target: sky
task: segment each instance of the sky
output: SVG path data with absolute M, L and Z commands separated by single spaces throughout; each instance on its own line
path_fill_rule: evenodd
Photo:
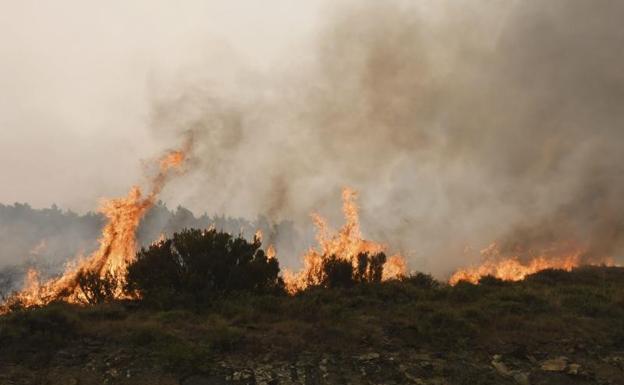
M 132 184 L 139 180 L 141 173 L 140 161 L 155 156 L 163 148 L 150 134 L 150 87 L 184 76 L 185 71 L 211 72 L 211 67 L 226 68 L 231 60 L 244 62 L 249 71 L 267 71 L 292 45 L 308 40 L 321 13 L 323 2 L 315 1 L 296 3 L 289 1 L 188 1 L 181 4 L 152 0 L 131 2 L 115 1 L 104 3 L 76 1 L 47 2 L 29 1 L 2 1 L 0 16 L 0 183 L 0 203 L 27 202 L 36 207 L 47 207 L 53 203 L 79 211 L 93 210 L 99 197 L 121 195 Z M 221 62 L 213 61 L 223 51 Z
M 171 207 L 181 204 L 195 211 L 253 218 L 261 213 L 274 220 L 291 219 L 301 226 L 310 226 L 310 212 L 320 212 L 336 227 L 340 224 L 340 189 L 347 185 L 359 191 L 364 234 L 405 254 L 413 268 L 441 275 L 481 258 L 478 251 L 495 241 L 503 252 L 529 256 L 577 245 L 589 255 L 622 257 L 624 249 L 624 167 L 621 161 L 624 139 L 624 77 L 624 34 L 620 18 L 624 5 L 606 0 L 451 1 L 188 1 L 180 5 L 162 1 L 62 2 L 4 1 L 0 20 L 0 203 L 27 202 L 38 208 L 53 204 L 81 212 L 96 209 L 100 198 L 124 195 L 131 185 L 144 182 L 146 167 L 163 151 L 180 145 L 192 133 L 194 144 L 188 172 L 167 185 L 161 197 Z

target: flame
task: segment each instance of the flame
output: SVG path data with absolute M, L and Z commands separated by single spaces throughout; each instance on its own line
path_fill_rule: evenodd
M 134 260 L 137 246 L 136 237 L 136 231 L 141 220 L 150 208 L 154 205 L 159 194 L 174 170 L 179 171 L 186 160 L 191 144 L 190 139 L 181 150 L 170 151 L 158 160 L 158 173 L 150 180 L 150 192 L 145 197 L 138 186 L 133 186 L 126 197 L 115 198 L 102 201 L 98 211 L 106 217 L 107 221 L 99 241 L 99 248 L 89 256 L 67 267 L 62 276 L 44 283 L 40 283 L 38 271 L 30 270 L 27 275 L 24 288 L 9 299 L 10 303 L 18 303 L 26 307 L 46 304 L 54 300 L 63 300 L 74 303 L 80 303 L 86 300 L 78 285 L 77 279 L 80 272 L 86 271 L 96 273 L 101 277 L 112 276 L 117 282 L 115 293 L 116 298 L 123 298 L 123 285 L 127 266 Z
M 318 280 L 323 265 L 323 261 L 331 256 L 335 256 L 340 259 L 351 262 L 356 268 L 357 264 L 357 256 L 362 253 L 377 254 L 386 250 L 385 245 L 363 239 L 360 229 L 359 220 L 359 209 L 356 203 L 357 193 L 349 188 L 344 188 L 342 192 L 343 208 L 343 214 L 346 222 L 338 232 L 332 232 L 325 219 L 316 213 L 311 215 L 317 230 L 316 238 L 320 249 L 316 250 L 312 248 L 303 256 L 303 269 L 296 273 L 285 270 L 283 276 L 287 291 L 292 294 L 302 290 L 309 286 L 321 284 Z M 406 271 L 406 263 L 403 257 L 397 254 L 389 258 L 384 267 L 382 280 L 393 279 L 405 275 Z
M 584 264 L 589 265 L 614 265 L 613 259 L 609 257 L 588 259 L 585 249 L 569 242 L 562 242 L 544 250 L 525 261 L 517 255 L 506 256 L 500 250 L 497 243 L 492 243 L 480 252 L 484 261 L 481 265 L 458 270 L 449 278 L 449 284 L 454 285 L 461 281 L 476 283 L 483 277 L 489 275 L 507 281 L 517 281 L 522 280 L 527 276 L 546 269 L 559 269 L 569 271 Z
M 276 255 L 276 251 L 274 246 L 271 244 L 267 247 L 266 254 L 267 258 L 270 259 L 274 259 Z
M 157 245 L 164 243 L 166 240 L 166 234 L 161 232 L 158 238 L 150 244 L 154 246 Z

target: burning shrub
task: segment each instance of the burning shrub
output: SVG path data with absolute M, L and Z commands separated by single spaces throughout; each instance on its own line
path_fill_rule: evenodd
M 376 254 L 360 253 L 357 257 L 357 263 L 358 263 L 355 277 L 355 281 L 360 282 L 381 282 L 384 266 L 387 260 L 385 253 L 381 252 Z
M 174 234 L 173 238 L 154 244 L 138 253 L 136 260 L 128 267 L 126 291 L 140 295 L 147 302 L 169 303 L 173 300 L 178 301 L 190 300 L 194 302 L 205 302 L 216 296 L 234 292 L 244 292 L 263 293 L 281 291 L 284 285 L 279 276 L 279 265 L 276 259 L 267 257 L 261 247 L 261 241 L 257 237 L 251 243 L 240 237 L 233 238 L 230 234 L 213 230 L 204 230 L 190 229 Z
M 97 273 L 87 270 L 82 270 L 77 273 L 76 279 L 78 286 L 83 294 L 86 301 L 90 304 L 99 304 L 109 302 L 115 298 L 115 291 L 119 284 L 118 280 L 109 272 L 102 277 Z
M 356 260 L 356 266 L 350 261 L 339 258 L 334 255 L 327 257 L 323 257 L 321 267 L 318 272 L 317 282 L 322 286 L 327 288 L 346 287 L 351 287 L 358 283 L 377 283 L 382 281 L 382 277 L 384 266 L 387 260 L 386 255 L 382 252 L 374 254 L 366 253 L 358 254 Z
M 320 281 L 322 286 L 330 288 L 343 287 L 352 287 L 355 283 L 353 267 L 351 262 L 339 259 L 333 255 L 325 260 L 324 259 L 321 272 L 322 276 Z
M 0 271 L 0 304 L 6 300 L 7 300 L 12 290 L 13 284 L 14 286 L 13 278 L 12 274 L 6 270 Z

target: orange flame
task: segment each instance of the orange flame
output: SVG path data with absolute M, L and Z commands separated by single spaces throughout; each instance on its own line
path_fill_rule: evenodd
M 550 249 L 544 250 L 538 255 L 530 258 L 524 262 L 517 255 L 506 256 L 501 253 L 496 243 L 493 243 L 481 251 L 484 262 L 480 265 L 457 270 L 449 279 L 449 284 L 454 285 L 461 281 L 476 283 L 483 277 L 489 275 L 507 281 L 517 281 L 522 280 L 527 276 L 546 269 L 560 269 L 569 271 L 584 264 L 593 265 L 614 265 L 613 259 L 609 257 L 587 259 L 584 249 L 572 244 L 562 243 L 554 246 Z
M 274 246 L 271 244 L 267 247 L 266 254 L 267 258 L 270 259 L 274 259 L 276 255 L 276 251 Z
M 159 160 L 159 171 L 150 181 L 150 193 L 144 197 L 138 186 L 133 186 L 126 197 L 103 200 L 98 211 L 106 217 L 107 221 L 99 241 L 99 248 L 88 257 L 67 268 L 62 276 L 44 283 L 40 283 L 38 274 L 34 269 L 28 272 L 24 288 L 9 299 L 10 302 L 17 303 L 27 307 L 46 304 L 54 300 L 63 300 L 74 303 L 84 302 L 86 298 L 79 288 L 77 279 L 80 272 L 86 271 L 95 273 L 102 277 L 108 275 L 114 277 L 117 283 L 115 294 L 116 298 L 122 298 L 124 279 L 127 267 L 135 258 L 137 244 L 136 239 L 136 231 L 141 220 L 147 212 L 154 204 L 158 195 L 171 175 L 172 170 L 179 170 L 184 163 L 191 145 L 190 139 L 182 150 L 170 151 Z
M 312 218 L 317 230 L 317 241 L 321 250 L 310 249 L 303 257 L 303 267 L 301 271 L 294 273 L 285 269 L 283 277 L 288 292 L 292 294 L 302 290 L 309 286 L 320 284 L 319 279 L 324 260 L 332 256 L 350 262 L 357 268 L 357 256 L 362 253 L 375 254 L 385 251 L 385 245 L 363 239 L 360 231 L 358 207 L 356 203 L 357 193 L 352 189 L 344 188 L 342 192 L 343 208 L 345 223 L 338 232 L 333 233 L 324 218 L 317 214 L 312 214 Z M 406 263 L 403 257 L 397 254 L 389 258 L 384 267 L 382 280 L 393 279 L 405 275 L 406 271 Z

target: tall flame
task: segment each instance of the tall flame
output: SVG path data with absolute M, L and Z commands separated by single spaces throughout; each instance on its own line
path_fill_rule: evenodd
M 357 256 L 362 253 L 377 254 L 386 250 L 385 245 L 363 239 L 361 234 L 359 220 L 359 209 L 356 203 L 357 193 L 349 188 L 344 188 L 342 192 L 343 208 L 343 214 L 345 218 L 345 224 L 336 232 L 332 232 L 325 219 L 316 213 L 312 214 L 312 218 L 317 230 L 316 238 L 319 246 L 319 250 L 311 248 L 303 257 L 303 269 L 296 273 L 286 270 L 284 272 L 284 282 L 289 293 L 295 293 L 304 289 L 309 286 L 319 284 L 318 279 L 320 275 L 324 260 L 332 256 L 342 260 L 349 261 L 356 267 L 357 263 Z M 396 278 L 406 274 L 406 264 L 404 258 L 398 254 L 390 257 L 384 267 L 382 279 L 386 280 Z
M 454 285 L 461 281 L 476 283 L 484 276 L 491 276 L 508 281 L 519 281 L 530 275 L 546 269 L 559 269 L 569 271 L 584 264 L 593 265 L 613 265 L 615 261 L 611 257 L 589 258 L 586 251 L 581 247 L 572 243 L 561 242 L 526 259 L 515 255 L 508 256 L 500 251 L 497 243 L 493 243 L 481 251 L 483 262 L 479 265 L 458 270 L 449 278 L 449 284 Z
M 27 306 L 42 305 L 54 300 L 64 300 L 70 302 L 77 303 L 86 301 L 85 294 L 81 292 L 78 283 L 78 275 L 82 272 L 94 273 L 101 277 L 109 276 L 114 278 L 117 283 L 115 290 L 115 296 L 119 298 L 123 297 L 123 285 L 127 266 L 134 260 L 137 246 L 136 237 L 136 231 L 142 218 L 153 205 L 173 171 L 180 172 L 189 151 L 192 143 L 189 139 L 182 149 L 168 152 L 158 160 L 158 172 L 150 181 L 150 191 L 145 197 L 138 186 L 133 186 L 126 197 L 116 198 L 102 201 L 98 211 L 106 217 L 107 221 L 99 241 L 99 248 L 89 256 L 68 267 L 62 276 L 40 284 L 38 273 L 34 269 L 28 272 L 24 288 L 8 300 Z

